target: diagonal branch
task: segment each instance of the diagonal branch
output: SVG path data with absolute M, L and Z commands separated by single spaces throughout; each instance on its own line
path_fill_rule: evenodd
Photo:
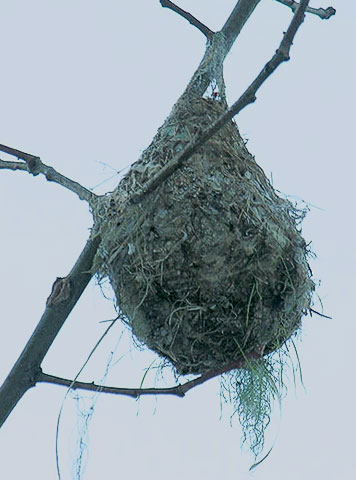
M 188 12 L 182 9 L 169 0 L 160 0 L 161 6 L 164 7 L 168 8 L 177 13 L 188 21 L 199 30 L 209 39 L 213 36 L 214 32 L 201 22 L 195 17 Z
M 0 160 L 0 169 L 4 169 L 25 171 L 35 176 L 42 174 L 45 176 L 48 181 L 54 182 L 73 192 L 82 200 L 84 200 L 91 204 L 97 196 L 81 185 L 56 171 L 53 167 L 47 165 L 42 162 L 39 157 L 32 155 L 10 147 L 0 144 L 0 151 L 24 160 L 24 162 L 16 162 Z
M 139 202 L 148 194 L 155 190 L 157 186 L 167 179 L 171 175 L 186 161 L 204 144 L 246 106 L 256 100 L 256 93 L 261 86 L 266 80 L 277 68 L 282 63 L 289 60 L 289 52 L 296 33 L 303 21 L 306 8 L 310 0 L 302 0 L 287 30 L 284 35 L 280 45 L 273 57 L 264 67 L 255 79 L 235 103 L 210 126 L 201 133 L 197 135 L 195 139 L 187 145 L 181 153 L 171 160 L 143 186 L 142 190 L 130 198 L 130 202 L 134 204 Z
M 307 14 L 308 13 L 314 14 L 318 16 L 322 19 L 328 19 L 332 16 L 335 15 L 336 11 L 333 7 L 329 7 L 325 9 L 323 8 L 316 8 L 310 7 L 308 6 L 306 10 Z M 278 2 L 291 8 L 294 13 L 299 5 L 299 3 L 293 0 L 275 0 Z
M 25 392 L 36 384 L 40 371 L 40 366 L 48 350 L 52 344 L 65 321 L 74 307 L 93 275 L 92 268 L 95 255 L 100 242 L 100 236 L 93 232 L 76 263 L 67 277 L 56 280 L 53 286 L 52 292 L 48 299 L 44 313 L 32 335 L 8 376 L 0 388 L 0 428 Z

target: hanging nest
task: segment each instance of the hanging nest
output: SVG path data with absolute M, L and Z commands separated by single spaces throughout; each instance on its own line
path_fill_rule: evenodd
M 202 98 L 178 102 L 150 145 L 111 194 L 105 197 L 94 213 L 101 221 L 102 246 L 99 253 L 101 274 L 109 277 L 117 298 L 117 303 L 133 333 L 138 340 L 172 363 L 179 374 L 200 374 L 212 369 L 219 368 L 257 352 L 263 355 L 278 349 L 300 326 L 301 318 L 309 308 L 314 287 L 307 261 L 308 249 L 298 227 L 302 214 L 288 201 L 278 196 L 263 172 L 246 148 L 235 123 L 231 121 L 210 140 L 180 168 L 138 204 L 130 204 L 130 197 L 141 190 L 143 185 L 190 142 L 199 131 L 210 125 L 225 110 L 224 102 Z

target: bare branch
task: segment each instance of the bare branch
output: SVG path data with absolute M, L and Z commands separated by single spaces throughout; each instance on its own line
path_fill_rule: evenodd
M 248 361 L 262 357 L 261 356 L 261 350 L 257 350 L 246 355 L 246 357 L 237 361 L 229 363 L 227 366 L 217 369 L 213 369 L 194 379 L 185 383 L 166 388 L 126 388 L 105 386 L 86 382 L 74 381 L 51 375 L 46 374 L 40 371 L 36 379 L 36 383 L 40 382 L 56 384 L 74 389 L 79 389 L 91 391 L 96 391 L 113 394 L 129 396 L 133 398 L 137 398 L 144 395 L 172 395 L 180 397 L 184 397 L 187 392 L 197 386 L 202 384 L 211 379 L 235 369 L 239 369 L 245 366 Z
M 26 163 L 22 162 L 17 162 L 0 160 L 0 169 L 6 169 L 15 171 L 16 170 L 20 170 L 28 172 L 28 168 Z
M 35 156 L 34 155 L 23 152 L 17 149 L 0 144 L 0 151 L 16 157 L 25 161 L 26 162 L 30 162 L 34 159 L 39 158 Z
M 140 202 L 143 198 L 171 175 L 205 143 L 225 125 L 237 114 L 249 104 L 254 102 L 256 98 L 256 92 L 266 80 L 276 69 L 282 63 L 289 60 L 289 52 L 294 38 L 297 31 L 304 19 L 304 13 L 310 0 L 302 0 L 292 20 L 288 29 L 284 35 L 280 45 L 272 59 L 267 63 L 256 78 L 235 103 L 209 127 L 195 137 L 196 138 L 185 147 L 180 154 L 175 157 L 170 161 L 154 176 L 145 184 L 140 192 L 131 197 L 130 202 L 134 204 Z
M 316 8 L 310 7 L 308 6 L 306 10 L 307 14 L 308 13 L 314 14 L 318 16 L 322 19 L 328 19 L 332 16 L 335 15 L 336 11 L 333 7 L 329 7 L 325 9 L 323 8 Z M 299 3 L 293 0 L 275 0 L 278 2 L 291 8 L 293 12 L 295 12 L 299 4 Z
M 204 56 L 182 95 L 181 98 L 192 95 L 203 96 L 212 80 L 217 80 L 216 75 L 222 79 L 222 66 L 225 59 L 240 32 L 254 10 L 260 0 L 238 0 L 236 5 L 221 31 L 214 34 L 209 40 Z M 218 88 L 224 88 L 222 81 Z
M 233 10 L 226 22 L 221 31 L 224 35 L 226 42 L 226 56 L 240 33 L 243 27 L 249 18 L 260 1 L 261 0 L 239 0 Z
M 256 99 L 256 93 L 269 76 L 277 69 L 280 64 L 290 59 L 289 52 L 295 36 L 299 28 L 304 21 L 305 13 L 309 0 L 301 0 L 299 5 L 287 30 L 284 34 L 279 47 L 272 58 L 264 67 L 256 78 L 241 96 L 220 119 L 216 121 L 218 129 L 221 129 L 220 122 L 224 125 L 249 104 L 254 102 Z
M 24 160 L 24 162 L 13 162 L 0 160 L 0 169 L 18 170 L 25 171 L 35 176 L 42 174 L 45 176 L 48 181 L 51 181 L 60 185 L 76 194 L 80 199 L 86 201 L 91 204 L 97 196 L 81 185 L 56 171 L 54 168 L 47 165 L 42 162 L 39 157 L 12 148 L 4 145 L 0 145 L 0 151 Z
M 133 398 L 137 398 L 142 395 L 170 394 L 182 397 L 185 395 L 179 391 L 180 385 L 164 389 L 158 389 L 154 388 L 142 389 L 113 387 L 78 381 L 74 381 L 50 375 L 40 372 L 36 380 L 37 384 L 39 382 L 49 383 L 68 387 L 74 390 L 79 389 L 91 391 L 97 391 L 119 395 L 125 395 Z
M 182 9 L 169 0 L 160 0 L 161 6 L 164 7 L 168 8 L 179 14 L 181 16 L 187 20 L 194 26 L 202 32 L 207 38 L 208 39 L 210 39 L 214 33 L 214 32 L 188 12 Z
M 54 288 L 50 296 L 41 319 L 17 361 L 0 389 L 0 428 L 13 409 L 28 389 L 34 386 L 40 373 L 40 365 L 62 326 L 95 272 L 91 271 L 95 255 L 100 242 L 100 236 L 93 232 L 76 263 L 67 277 L 60 282 L 66 288 L 62 295 L 53 296 Z

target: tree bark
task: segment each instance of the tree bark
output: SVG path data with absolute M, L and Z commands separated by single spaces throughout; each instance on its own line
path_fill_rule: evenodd
M 48 299 L 45 311 L 23 351 L 0 389 L 0 428 L 4 422 L 27 390 L 34 386 L 41 371 L 40 366 L 47 352 L 74 306 L 92 277 L 91 269 L 97 248 L 100 242 L 100 236 L 91 235 L 79 258 L 68 276 L 55 282 L 52 292 Z M 58 289 L 59 285 L 63 287 Z

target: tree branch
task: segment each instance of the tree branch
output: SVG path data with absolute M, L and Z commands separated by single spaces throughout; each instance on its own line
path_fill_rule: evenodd
M 68 276 L 63 279 L 57 279 L 53 286 L 52 292 L 48 299 L 44 313 L 27 344 L 0 389 L 0 428 L 13 409 L 28 389 L 34 386 L 40 373 L 40 366 L 46 354 L 56 337 L 62 326 L 94 274 L 91 270 L 96 252 L 101 240 L 99 235 L 93 232 L 77 261 Z
M 227 55 L 246 22 L 249 18 L 260 1 L 261 0 L 239 0 L 233 10 L 226 22 L 221 31 L 224 35 L 226 42 L 226 50 L 225 57 Z
M 182 95 L 181 98 L 192 95 L 199 96 L 203 96 L 212 80 L 220 80 L 219 90 L 223 88 L 222 68 L 223 62 L 240 32 L 260 0 L 238 0 L 236 5 L 221 31 L 217 32 L 209 39 L 204 56 Z
M 159 389 L 153 388 L 142 389 L 113 387 L 100 385 L 94 383 L 90 383 L 78 381 L 74 381 L 67 379 L 58 377 L 40 372 L 36 380 L 37 383 L 41 382 L 64 386 L 74 390 L 79 389 L 90 391 L 98 391 L 112 394 L 129 396 L 133 398 L 137 398 L 142 395 L 170 394 L 182 397 L 185 395 L 180 392 L 180 385 L 173 387 Z
M 213 369 L 194 379 L 185 383 L 166 388 L 126 388 L 105 386 L 96 384 L 94 382 L 88 383 L 89 382 L 74 381 L 51 375 L 46 374 L 40 371 L 36 378 L 36 383 L 42 382 L 54 384 L 68 387 L 74 390 L 79 389 L 91 391 L 98 391 L 112 394 L 129 396 L 133 398 L 137 398 L 144 395 L 172 395 L 180 397 L 184 397 L 187 392 L 197 386 L 202 384 L 211 379 L 235 369 L 243 368 L 249 360 L 257 359 L 261 357 L 261 351 L 255 351 L 245 356 L 247 357 L 230 363 L 226 366 L 218 369 Z
M 336 11 L 333 7 L 329 7 L 325 9 L 321 8 L 316 8 L 310 7 L 308 6 L 306 10 L 307 14 L 308 13 L 314 14 L 318 16 L 322 19 L 328 19 L 332 16 L 335 15 Z M 278 2 L 291 8 L 293 12 L 295 12 L 299 4 L 299 3 L 293 0 L 275 0 Z
M 35 176 L 42 174 L 45 176 L 48 181 L 54 182 L 73 192 L 82 200 L 87 201 L 90 205 L 97 196 L 81 185 L 56 171 L 54 168 L 47 165 L 42 162 L 39 157 L 35 156 L 7 146 L 0 144 L 0 151 L 24 160 L 24 162 L 13 162 L 0 160 L 0 169 L 4 169 L 25 171 Z
M 289 52 L 294 38 L 297 31 L 304 19 L 304 13 L 310 0 L 302 0 L 287 30 L 284 35 L 280 45 L 273 57 L 264 67 L 256 78 L 235 103 L 209 127 L 195 137 L 196 138 L 185 147 L 182 152 L 171 160 L 156 174 L 144 185 L 141 191 L 131 197 L 130 202 L 134 204 L 139 202 L 148 194 L 155 190 L 157 186 L 167 179 L 171 175 L 187 160 L 205 143 L 232 119 L 238 113 L 249 104 L 256 100 L 256 93 L 261 86 L 280 64 L 289 60 Z
M 161 7 L 165 7 L 170 9 L 177 13 L 185 19 L 199 30 L 209 39 L 213 36 L 214 32 L 201 22 L 195 17 L 188 12 L 182 9 L 169 0 L 160 0 Z

